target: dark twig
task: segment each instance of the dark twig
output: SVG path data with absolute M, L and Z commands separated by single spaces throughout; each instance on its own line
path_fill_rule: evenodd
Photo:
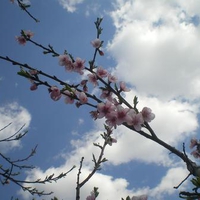
M 35 22 L 39 22 L 39 20 L 34 17 L 27 9 L 27 8 L 31 6 L 29 5 L 27 5 L 22 2 L 23 1 L 17 0 L 18 3 L 20 8 L 26 12 Z

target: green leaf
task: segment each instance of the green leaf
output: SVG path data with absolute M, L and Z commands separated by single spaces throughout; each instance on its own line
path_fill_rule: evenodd
M 100 162 L 104 162 L 109 161 L 105 158 L 102 158 L 104 159 Z
M 126 200 L 130 200 L 132 199 L 128 196 L 127 195 Z
M 98 189 L 98 188 L 99 187 L 94 187 L 94 192 L 96 198 L 99 194 Z
M 21 69 L 19 72 L 17 72 L 18 75 L 28 78 L 32 77 L 31 76 L 27 71 L 23 70 L 22 66 Z

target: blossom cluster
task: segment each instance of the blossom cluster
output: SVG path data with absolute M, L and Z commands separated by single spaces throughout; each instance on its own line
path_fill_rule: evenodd
M 87 103 L 88 99 L 85 93 L 87 90 L 87 82 L 92 83 L 94 87 L 99 85 L 99 80 L 105 80 L 107 86 L 101 89 L 101 93 L 100 98 L 105 100 L 105 102 L 97 103 L 97 111 L 91 111 L 91 116 L 95 119 L 106 117 L 106 124 L 110 126 L 115 128 L 119 125 L 125 123 L 129 125 L 129 126 L 133 126 L 135 130 L 140 131 L 144 122 L 151 122 L 155 117 L 150 108 L 144 107 L 141 112 L 136 112 L 136 110 L 132 108 L 124 108 L 120 102 L 116 99 L 117 95 L 115 97 L 113 93 L 109 87 L 112 82 L 116 84 L 117 78 L 107 72 L 104 68 L 100 66 L 93 70 L 87 75 L 88 79 L 83 80 L 80 85 L 84 86 L 84 92 L 79 92 L 78 100 L 79 99 L 81 104 Z M 65 67 L 66 70 L 72 72 L 72 71 L 77 72 L 82 75 L 84 73 L 83 70 L 85 69 L 83 60 L 78 57 L 74 63 L 69 55 L 59 55 L 59 64 Z M 119 89 L 116 91 L 119 96 L 121 92 L 126 92 L 130 91 L 126 86 L 124 82 L 119 82 Z M 68 91 L 65 92 L 67 95 L 65 102 L 68 103 L 73 103 L 73 95 L 75 94 L 77 93 L 77 90 L 74 90 L 74 94 L 73 94 Z M 95 45 L 97 43 L 93 42 Z M 99 45 L 96 46 L 99 47 Z
M 21 31 L 21 36 L 17 36 L 15 37 L 19 44 L 21 45 L 25 45 L 27 41 L 27 39 L 31 39 L 29 38 L 33 37 L 34 33 L 29 30 L 27 31 Z
M 73 71 L 79 73 L 81 75 L 83 75 L 83 70 L 85 69 L 84 62 L 85 64 L 85 60 L 83 60 L 80 58 L 75 58 L 77 59 L 73 62 L 69 55 L 65 54 L 64 55 L 60 55 L 59 58 L 59 63 L 62 67 L 63 65 L 67 71 L 71 72 Z
M 132 108 L 124 108 L 122 105 L 118 104 L 116 105 L 115 103 L 108 101 L 104 102 L 106 103 L 100 103 L 97 105 L 97 109 L 96 111 L 92 111 L 91 114 L 94 119 L 106 117 L 106 124 L 110 126 L 112 129 L 112 127 L 116 128 L 118 124 L 119 125 L 120 125 L 124 123 L 128 124 L 129 126 L 133 126 L 136 131 L 140 131 L 144 122 L 150 122 L 155 118 L 155 114 L 153 114 L 151 109 L 147 107 L 144 107 L 141 112 L 138 112 L 138 113 Z
M 145 106 L 140 112 L 135 108 L 128 106 L 124 107 L 121 94 L 123 92 L 129 92 L 131 89 L 127 88 L 125 83 L 121 81 L 117 83 L 118 80 L 117 77 L 109 73 L 107 70 L 100 66 L 93 66 L 89 68 L 85 67 L 85 61 L 79 57 L 75 59 L 69 54 L 58 55 L 59 65 L 64 67 L 67 72 L 75 72 L 81 75 L 85 74 L 87 71 L 87 78 L 84 78 L 78 85 L 60 89 L 56 86 L 51 86 L 49 89 L 50 96 L 54 101 L 58 101 L 63 95 L 65 98 L 65 103 L 69 104 L 73 104 L 77 99 L 76 106 L 79 107 L 80 105 L 87 104 L 90 97 L 97 101 L 96 110 L 90 112 L 93 119 L 97 119 L 106 118 L 106 124 L 111 128 L 115 128 L 121 124 L 125 124 L 132 127 L 137 131 L 140 131 L 145 122 L 149 123 L 155 118 L 155 114 L 153 114 L 151 109 Z M 98 100 L 88 93 L 88 83 L 92 84 L 94 87 L 99 86 L 100 96 Z M 27 39 L 30 39 L 33 35 L 33 33 L 29 31 L 22 31 L 21 36 L 17 37 L 18 42 L 24 45 Z M 96 39 L 91 42 L 92 46 L 98 50 L 100 50 L 102 43 L 101 39 Z M 38 78 L 38 70 L 29 70 L 30 77 Z M 32 84 L 30 89 L 35 91 L 40 83 L 37 83 L 30 78 Z M 103 87 L 98 85 L 102 83 Z M 110 85 L 114 83 L 114 86 Z
M 121 104 L 117 99 L 113 97 L 113 93 L 108 86 L 112 83 L 116 83 L 118 78 L 110 74 L 107 70 L 103 69 L 104 68 L 100 66 L 93 70 L 88 74 L 88 80 L 84 79 L 81 83 L 85 91 L 80 93 L 79 99 L 81 103 L 87 103 L 87 95 L 83 92 L 87 92 L 87 82 L 92 83 L 94 87 L 99 85 L 99 80 L 105 80 L 105 83 L 107 83 L 107 87 L 101 89 L 101 93 L 100 98 L 106 101 L 97 104 L 97 110 L 91 112 L 91 115 L 94 119 L 106 117 L 106 124 L 112 127 L 116 128 L 116 126 L 121 124 L 126 123 L 130 126 L 133 126 L 135 130 L 140 131 L 142 126 L 146 122 L 151 122 L 155 117 L 150 108 L 144 107 L 141 112 L 137 113 L 135 109 L 131 108 L 124 108 Z M 77 72 L 82 75 L 85 68 L 84 65 L 85 61 L 84 61 L 78 57 L 74 63 L 68 54 L 59 56 L 59 64 L 65 67 L 66 70 L 72 72 L 72 71 Z M 126 86 L 124 82 L 119 82 L 119 88 L 117 91 L 118 95 L 122 92 L 126 92 L 130 91 Z M 91 43 L 94 48 L 99 48 L 102 42 L 98 39 L 93 40 Z M 68 103 L 73 103 L 73 95 L 70 96 L 70 92 L 66 90 L 67 96 L 65 102 Z

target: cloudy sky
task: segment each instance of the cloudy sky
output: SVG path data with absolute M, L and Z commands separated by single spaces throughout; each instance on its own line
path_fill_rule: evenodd
M 102 66 L 117 76 L 119 80 L 125 81 L 130 87 L 132 92 L 126 93 L 126 99 L 131 103 L 136 94 L 139 98 L 139 108 L 146 106 L 150 107 L 157 116 L 151 125 L 159 137 L 182 151 L 182 143 L 186 142 L 186 149 L 189 155 L 190 149 L 188 148 L 190 138 L 198 137 L 200 99 L 200 12 L 198 0 L 185 1 L 181 0 L 103 0 L 99 1 L 85 0 L 52 0 L 46 1 L 32 0 L 30 11 L 40 22 L 36 23 L 22 11 L 18 8 L 16 3 L 12 4 L 9 0 L 1 1 L 0 12 L 0 21 L 1 25 L 0 34 L 0 55 L 9 57 L 38 69 L 57 76 L 66 81 L 76 83 L 81 79 L 78 75 L 65 72 L 63 68 L 58 65 L 58 59 L 43 55 L 41 49 L 29 44 L 22 46 L 18 45 L 15 39 L 22 29 L 34 31 L 34 40 L 46 46 L 50 43 L 58 53 L 62 54 L 65 49 L 75 57 L 80 57 L 88 61 L 92 59 L 94 50 L 90 43 L 96 36 L 94 22 L 98 16 L 104 18 L 102 25 L 103 29 L 102 40 L 104 40 L 103 50 L 105 55 L 97 59 L 97 65 Z M 37 179 L 53 173 L 58 174 L 69 170 L 74 165 L 78 166 L 67 177 L 54 184 L 38 185 L 39 190 L 54 191 L 53 195 L 64 200 L 75 199 L 76 176 L 81 156 L 85 157 L 81 178 L 85 177 L 93 167 L 92 158 L 92 153 L 98 154 L 98 149 L 93 146 L 93 142 L 102 142 L 100 135 L 103 131 L 103 120 L 93 121 L 88 113 L 93 109 L 86 106 L 78 109 L 73 105 L 66 105 L 63 99 L 57 102 L 50 100 L 47 88 L 39 87 L 37 91 L 30 91 L 30 82 L 21 77 L 17 76 L 18 66 L 12 66 L 7 62 L 0 60 L 0 129 L 11 122 L 11 126 L 4 131 L 0 132 L 0 139 L 12 134 L 24 124 L 29 131 L 28 135 L 20 142 L 9 144 L 1 144 L 0 151 L 13 158 L 23 157 L 38 143 L 37 154 L 28 162 L 35 165 L 37 169 L 22 174 L 21 179 Z M 93 177 L 83 188 L 81 192 L 81 199 L 85 199 L 94 186 L 99 188 L 100 193 L 98 200 L 110 200 L 133 195 L 148 194 L 149 200 L 178 199 L 178 191 L 172 188 L 177 185 L 188 175 L 183 162 L 158 145 L 123 127 L 118 127 L 114 132 L 117 143 L 106 149 L 105 157 L 109 160 Z M 1 192 L 7 200 L 14 196 L 23 200 L 31 199 L 30 195 L 12 184 L 0 187 Z M 179 190 L 190 189 L 189 180 Z

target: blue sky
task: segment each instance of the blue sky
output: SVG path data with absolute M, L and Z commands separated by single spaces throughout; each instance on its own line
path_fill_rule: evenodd
M 34 31 L 34 40 L 44 45 L 51 44 L 58 53 L 62 54 L 65 49 L 75 57 L 81 57 L 87 61 L 92 58 L 94 50 L 89 42 L 96 38 L 94 23 L 97 17 L 104 17 L 102 39 L 104 43 L 103 50 L 106 56 L 97 58 L 97 64 L 109 70 L 121 80 L 127 82 L 132 91 L 126 94 L 126 98 L 130 103 L 136 94 L 139 98 L 139 107 L 150 106 L 157 117 L 151 124 L 158 136 L 181 150 L 183 142 L 186 142 L 188 154 L 190 152 L 188 145 L 191 137 L 198 137 L 200 84 L 200 50 L 199 1 L 191 1 L 189 5 L 186 1 L 174 0 L 169 1 L 151 0 L 114 0 L 110 1 L 104 0 L 99 1 L 85 0 L 52 0 L 46 1 L 32 0 L 30 12 L 41 21 L 37 24 L 14 4 L 7 0 L 1 2 L 0 11 L 0 45 L 0 55 L 7 56 L 46 72 L 57 76 L 71 83 L 80 81 L 80 77 L 76 74 L 67 73 L 63 68 L 58 65 L 58 59 L 48 55 L 44 56 L 42 50 L 30 44 L 23 46 L 18 45 L 15 39 L 22 29 Z M 100 134 L 103 130 L 103 120 L 93 121 L 90 117 L 89 113 L 92 109 L 86 106 L 78 109 L 73 105 L 66 105 L 63 99 L 57 102 L 51 100 L 46 88 L 40 87 L 35 91 L 29 91 L 30 84 L 27 80 L 17 75 L 18 68 L 0 59 L 0 128 L 13 121 L 12 126 L 0 135 L 1 139 L 16 130 L 25 123 L 30 133 L 20 142 L 0 146 L 0 150 L 11 157 L 23 157 L 38 143 L 37 153 L 29 162 L 37 167 L 34 171 L 21 175 L 24 179 L 44 177 L 48 174 L 66 171 L 74 165 L 79 165 L 81 157 L 85 156 L 85 164 L 82 172 L 82 176 L 86 175 L 93 166 L 91 152 L 97 153 L 97 149 L 91 144 L 101 141 Z M 172 188 L 177 185 L 187 176 L 184 164 L 177 159 L 166 150 L 152 142 L 147 140 L 123 127 L 119 127 L 114 133 L 118 142 L 107 149 L 105 156 L 109 161 L 102 168 L 82 190 L 82 200 L 88 195 L 94 186 L 99 187 L 100 195 L 98 200 L 108 199 L 120 199 L 129 195 L 148 194 L 150 200 L 178 199 L 178 191 Z M 54 191 L 54 195 L 64 200 L 75 198 L 75 188 L 77 168 L 70 175 L 54 184 L 38 185 L 39 190 Z M 32 199 L 29 195 L 12 184 L 0 187 L 0 192 L 7 200 L 13 196 L 22 199 Z M 188 181 L 179 190 L 183 190 L 190 186 Z

